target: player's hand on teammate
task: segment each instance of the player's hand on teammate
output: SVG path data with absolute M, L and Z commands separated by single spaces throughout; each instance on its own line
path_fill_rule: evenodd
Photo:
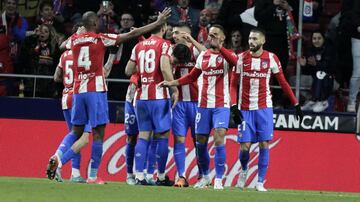
M 210 42 L 211 46 L 216 48 L 221 49 L 222 47 L 221 43 L 221 39 L 215 36 L 210 36 L 209 34 L 210 38 Z
M 301 109 L 300 104 L 298 104 L 294 106 L 295 108 L 295 114 L 297 121 L 298 119 L 300 123 L 302 123 L 303 117 L 304 115 Z
M 158 87 L 160 88 L 163 87 L 169 87 L 174 86 L 172 81 L 168 81 L 164 80 L 165 81 L 160 82 Z
M 79 26 L 76 32 L 76 34 L 80 34 L 84 32 L 86 32 L 86 28 L 84 26 L 80 26 L 80 28 Z
M 169 18 L 171 14 L 171 8 L 167 7 L 161 12 L 160 12 L 157 18 L 157 21 L 161 24 L 167 23 L 166 22 L 167 18 Z
M 180 32 L 180 37 L 181 37 L 187 41 L 188 42 L 192 42 L 192 38 L 193 39 L 191 35 L 192 34 L 190 34 L 186 32 Z
M 174 109 L 179 99 L 179 92 L 176 87 L 176 90 L 173 91 L 171 96 L 172 104 L 172 109 Z
M 239 109 L 238 110 L 238 105 L 234 105 L 229 109 L 231 110 L 231 114 L 233 114 L 233 119 L 235 124 L 237 125 L 241 124 L 243 120 L 242 115 Z

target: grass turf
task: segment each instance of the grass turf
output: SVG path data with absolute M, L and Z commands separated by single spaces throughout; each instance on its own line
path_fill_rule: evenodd
M 276 190 L 272 189 L 265 193 L 260 193 L 250 189 L 241 190 L 236 188 L 225 188 L 225 190 L 214 190 L 210 188 L 202 190 L 198 190 L 191 188 L 159 187 L 141 186 L 130 186 L 123 183 L 112 182 L 105 185 L 74 184 L 69 182 L 59 183 L 46 179 L 26 178 L 0 177 L 0 202 L 10 202 L 14 201 L 19 202 L 43 202 L 65 202 L 70 201 L 79 202 L 84 201 L 88 202 L 111 201 L 142 201 L 159 202 L 163 201 L 170 202 L 189 202 L 202 201 L 209 202 L 214 201 L 218 202 L 237 201 L 249 201 L 253 202 L 258 201 L 274 202 L 281 201 L 339 201 L 360 201 L 360 194 L 350 193 L 310 191 Z

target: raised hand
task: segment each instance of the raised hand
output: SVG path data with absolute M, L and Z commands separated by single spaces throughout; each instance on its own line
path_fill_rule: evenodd
M 157 21 L 162 24 L 165 23 L 166 23 L 167 18 L 169 18 L 171 14 L 171 8 L 167 7 L 161 12 L 160 12 L 157 18 Z

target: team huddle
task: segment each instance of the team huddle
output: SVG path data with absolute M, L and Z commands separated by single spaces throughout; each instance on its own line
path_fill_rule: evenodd
M 111 69 L 114 56 L 110 53 L 107 64 L 103 65 L 106 48 L 116 46 L 127 40 L 151 32 L 151 37 L 141 40 L 134 48 L 124 71 L 131 79 L 126 95 L 125 110 L 125 131 L 128 136 L 126 150 L 127 178 L 126 182 L 130 185 L 152 185 L 186 187 L 190 186 L 185 175 L 185 139 L 189 128 L 190 129 L 197 157 L 198 173 L 198 181 L 193 188 L 204 188 L 211 186 L 210 169 L 210 158 L 208 148 L 209 134 L 213 131 L 215 146 L 215 155 L 214 160 L 215 172 L 214 189 L 223 189 L 223 182 L 226 160 L 225 137 L 230 120 L 230 114 L 234 115 L 234 121 L 238 126 L 238 141 L 240 145 L 239 159 L 242 167 L 237 184 L 239 188 L 244 188 L 247 177 L 250 145 L 259 141 L 258 182 L 255 189 L 259 191 L 267 191 L 264 187 L 264 181 L 269 162 L 269 142 L 273 137 L 273 115 L 270 85 L 270 78 L 273 73 L 295 107 L 297 118 L 301 121 L 303 115 L 298 102 L 283 75 L 280 62 L 276 55 L 261 48 L 265 42 L 265 33 L 259 29 L 253 29 L 249 36 L 249 50 L 237 55 L 223 47 L 225 39 L 224 29 L 219 25 L 212 25 L 209 30 L 209 47 L 205 47 L 192 38 L 190 28 L 185 24 L 176 25 L 173 30 L 174 45 L 162 38 L 166 31 L 166 20 L 172 11 L 166 8 L 158 17 L 155 22 L 120 35 L 97 33 L 98 19 L 94 12 L 86 12 L 83 16 L 83 25 L 65 42 L 64 47 L 69 50 L 63 53 L 55 76 L 59 81 L 63 77 L 64 88 L 63 99 L 63 109 L 70 131 L 64 138 L 54 155 L 50 158 L 46 172 L 48 178 L 62 181 L 61 166 L 72 160 L 72 168 L 71 181 L 98 184 L 105 184 L 97 174 L 101 160 L 104 133 L 108 118 L 107 90 L 105 77 Z M 93 137 L 90 168 L 87 181 L 80 176 L 80 151 L 88 142 L 88 136 L 92 130 Z M 165 173 L 168 156 L 168 140 L 171 130 L 174 137 L 174 157 L 177 170 L 177 178 L 174 183 Z M 153 174 L 156 167 L 157 171 L 156 181 Z

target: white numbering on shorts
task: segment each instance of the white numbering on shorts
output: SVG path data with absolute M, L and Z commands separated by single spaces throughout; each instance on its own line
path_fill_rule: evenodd
M 247 122 L 243 121 L 238 125 L 238 131 L 245 131 L 246 129 L 246 123 Z
M 85 68 L 85 72 L 86 71 L 90 70 L 91 63 L 90 59 L 89 50 L 89 46 L 82 46 L 80 50 L 80 52 L 78 58 L 78 67 L 82 67 Z
M 139 59 L 140 65 L 139 63 L 140 73 L 143 73 L 144 71 L 147 73 L 152 73 L 155 69 L 156 62 L 155 61 L 156 58 L 155 51 L 156 50 L 150 49 L 146 51 L 145 50 L 141 50 L 139 53 Z
M 125 116 L 125 124 L 131 124 L 131 125 L 135 123 L 136 118 L 137 117 L 133 114 L 126 113 Z
M 73 61 L 69 60 L 68 59 L 65 63 L 65 71 L 64 80 L 65 84 L 70 85 L 73 83 L 73 71 L 72 69 Z
M 200 123 L 199 122 L 201 118 L 201 113 L 198 112 L 196 115 L 196 121 L 195 119 L 196 123 Z

